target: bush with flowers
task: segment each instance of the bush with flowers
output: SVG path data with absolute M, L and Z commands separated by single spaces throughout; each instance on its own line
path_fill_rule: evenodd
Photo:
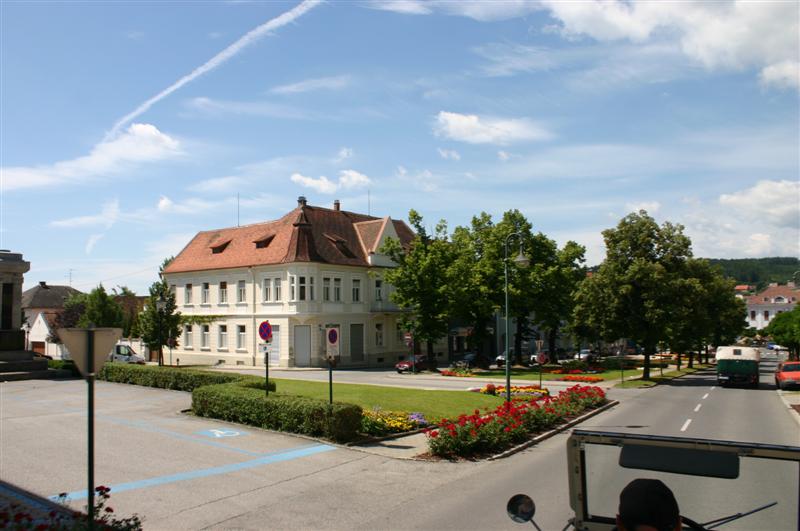
M 449 369 L 442 369 L 439 371 L 440 375 L 444 376 L 471 377 L 475 376 L 470 368 L 462 367 L 453 367 Z
M 517 386 L 511 385 L 511 392 L 512 398 L 529 398 L 534 399 L 549 396 L 549 391 L 545 388 L 540 388 L 537 386 L 530 385 L 524 386 Z M 502 385 L 495 385 L 490 383 L 482 388 L 477 388 L 476 390 L 481 393 L 496 396 L 504 395 L 506 391 L 506 387 Z
M 364 410 L 362 416 L 361 430 L 363 434 L 374 436 L 380 436 L 411 431 L 421 428 L 426 427 L 428 423 L 422 414 L 417 412 L 411 413 L 395 411 L 385 411 L 378 407 L 368 410 Z
M 588 383 L 594 383 L 599 382 L 605 380 L 601 377 L 595 376 L 590 376 L 569 374 L 559 379 L 565 381 L 572 381 Z
M 66 507 L 67 493 L 61 493 L 56 501 L 65 507 L 55 510 L 51 510 L 46 514 L 38 508 L 28 509 L 18 504 L 12 504 L 5 507 L 0 505 L 0 529 L 23 530 L 46 530 L 75 531 L 88 529 L 87 514 L 72 510 Z M 137 515 L 125 518 L 117 518 L 112 507 L 106 505 L 110 497 L 110 487 L 99 486 L 95 488 L 94 517 L 94 528 L 100 530 L 138 531 L 142 529 L 142 519 Z
M 448 458 L 465 457 L 498 452 L 523 441 L 533 434 L 552 427 L 560 423 L 567 417 L 575 416 L 588 408 L 597 407 L 606 401 L 605 394 L 601 388 L 577 385 L 559 393 L 556 397 L 546 397 L 531 399 L 514 399 L 497 407 L 494 411 L 484 414 L 477 410 L 471 415 L 462 415 L 453 420 L 442 419 L 437 428 L 426 430 L 430 452 L 434 455 Z

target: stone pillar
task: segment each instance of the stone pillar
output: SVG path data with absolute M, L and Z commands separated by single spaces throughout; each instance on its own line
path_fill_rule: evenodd
M 23 279 L 23 274 L 30 269 L 30 263 L 24 260 L 21 253 L 13 253 L 7 250 L 0 250 L 0 298 L 0 330 L 20 330 L 22 325 L 22 316 L 21 303 Z

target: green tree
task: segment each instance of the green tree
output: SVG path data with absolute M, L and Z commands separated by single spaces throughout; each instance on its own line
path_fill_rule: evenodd
M 92 325 L 96 327 L 106 327 L 121 328 L 123 321 L 123 311 L 121 306 L 113 297 L 109 295 L 101 284 L 86 295 L 84 302 L 85 304 L 83 312 L 78 321 L 78 326 L 84 328 Z
M 48 341 L 59 344 L 61 343 L 57 330 L 63 328 L 73 328 L 78 326 L 78 322 L 85 311 L 87 294 L 81 293 L 71 295 L 65 302 L 63 311 L 56 314 L 54 321 L 54 329 L 49 332 Z
M 683 226 L 666 223 L 660 226 L 644 210 L 628 215 L 620 221 L 616 228 L 603 231 L 606 249 L 606 258 L 595 273 L 583 281 L 576 294 L 576 303 L 573 316 L 578 330 L 585 330 L 608 341 L 629 338 L 645 348 L 643 379 L 650 379 L 650 362 L 658 344 L 669 339 L 669 326 L 675 305 L 676 281 L 684 270 L 686 260 L 691 257 L 691 242 L 683 233 Z
M 797 360 L 800 359 L 800 305 L 796 305 L 792 311 L 779 313 L 773 318 L 765 329 L 775 342 L 789 349 L 791 359 Z
M 158 364 L 163 366 L 163 346 L 168 344 L 172 341 L 176 342 L 180 336 L 181 320 L 181 314 L 176 311 L 177 307 L 174 293 L 170 289 L 166 281 L 162 279 L 153 283 L 149 289 L 149 298 L 143 310 L 139 315 L 138 323 L 143 340 L 149 348 L 158 350 Z M 164 300 L 164 309 L 158 310 L 158 304 L 160 300 Z
M 121 307 L 123 312 L 123 319 L 122 323 L 123 333 L 123 337 L 137 337 L 133 332 L 135 331 L 139 313 L 141 309 L 139 299 L 134 292 L 125 286 L 119 286 L 113 289 L 114 297 Z
M 397 265 L 387 270 L 383 278 L 395 288 L 390 297 L 404 312 L 400 322 L 404 329 L 412 333 L 416 341 L 425 342 L 429 361 L 435 365 L 434 342 L 446 336 L 448 332 L 449 321 L 448 310 L 449 306 L 447 268 L 452 258 L 452 248 L 448 241 L 446 224 L 443 220 L 437 225 L 433 236 L 428 235 L 421 216 L 413 209 L 409 213 L 409 221 L 416 234 L 409 246 L 405 249 L 396 239 L 388 239 L 380 251 L 390 257 Z

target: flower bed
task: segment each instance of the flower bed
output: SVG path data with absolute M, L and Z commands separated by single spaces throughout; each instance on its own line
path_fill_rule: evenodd
M 370 410 L 364 410 L 362 415 L 361 430 L 363 434 L 374 436 L 380 436 L 411 431 L 425 427 L 429 424 L 421 413 L 412 413 L 393 411 L 385 411 L 377 407 Z
M 537 386 L 530 385 L 524 386 L 515 386 L 511 385 L 511 392 L 512 398 L 516 398 L 535 399 L 549 396 L 549 391 L 545 388 L 540 388 Z M 506 391 L 506 387 L 502 385 L 495 385 L 490 383 L 481 388 L 473 388 L 471 390 L 485 394 L 496 396 L 504 395 Z
M 454 420 L 442 419 L 436 429 L 427 430 L 428 444 L 431 454 L 448 458 L 465 457 L 500 452 L 527 439 L 530 435 L 543 431 L 563 422 L 566 418 L 577 415 L 589 408 L 597 407 L 606 401 L 602 388 L 576 385 L 559 393 L 557 397 L 547 397 L 529 400 L 517 399 L 499 406 L 493 411 L 483 415 L 477 410 L 471 415 L 462 415 Z
M 465 368 L 453 368 L 449 369 L 442 369 L 439 371 L 442 376 L 473 377 L 474 375 L 471 370 L 472 369 Z
M 581 375 L 569 374 L 559 379 L 562 381 L 572 381 L 590 383 L 594 383 L 599 382 L 605 380 L 601 377 L 593 376 L 585 376 Z

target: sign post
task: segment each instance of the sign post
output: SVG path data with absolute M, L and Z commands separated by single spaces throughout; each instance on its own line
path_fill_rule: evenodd
M 416 362 L 415 355 L 413 347 L 413 335 L 409 332 L 404 332 L 404 340 L 406 345 L 411 351 L 412 373 L 416 373 L 416 369 L 415 362 Z
M 58 336 L 69 351 L 76 366 L 87 381 L 87 429 L 88 433 L 87 450 L 87 474 L 88 526 L 89 530 L 94 530 L 94 384 L 96 372 L 100 370 L 107 360 L 112 349 L 122 335 L 122 330 L 118 328 L 90 328 L 85 329 L 77 328 L 58 329 Z
M 329 404 L 332 405 L 333 401 L 332 375 L 333 367 L 337 364 L 339 356 L 339 332 L 337 327 L 328 327 L 326 330 L 326 356 L 329 367 Z
M 258 331 L 262 340 L 269 344 L 272 339 L 272 327 L 267 319 L 260 324 Z M 265 396 L 269 397 L 269 352 L 265 347 L 265 355 L 264 359 L 265 365 Z
M 548 360 L 548 356 L 542 352 L 537 353 L 537 362 L 539 365 L 539 388 L 542 389 L 542 374 L 543 366 Z

